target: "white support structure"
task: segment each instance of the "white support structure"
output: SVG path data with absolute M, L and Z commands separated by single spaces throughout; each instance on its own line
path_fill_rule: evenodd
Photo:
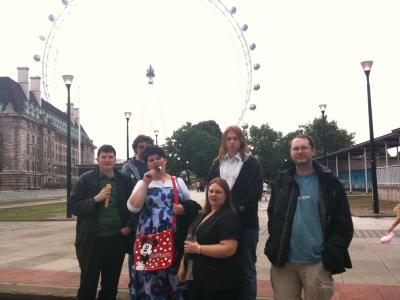
M 388 167 L 388 149 L 387 142 L 385 142 L 385 166 Z
M 352 185 L 351 170 L 351 161 L 350 152 L 348 152 L 348 168 L 349 184 L 349 191 L 351 194 L 352 190 Z
M 367 163 L 367 152 L 365 146 L 364 149 L 364 163 L 365 179 L 365 192 L 368 193 L 368 180 Z
M 336 166 L 336 177 L 340 176 L 339 175 L 338 166 L 338 158 L 337 154 L 335 158 Z

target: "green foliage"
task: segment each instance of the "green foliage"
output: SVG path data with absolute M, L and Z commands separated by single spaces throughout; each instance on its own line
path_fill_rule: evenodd
M 185 179 L 189 181 L 190 175 L 194 174 L 196 177 L 200 178 L 205 177 L 213 159 L 216 157 L 218 151 L 220 140 L 222 134 L 218 124 L 214 121 L 205 121 L 194 125 L 188 122 L 177 130 L 173 134 L 169 139 L 168 137 L 164 148 L 168 156 L 168 162 L 167 166 L 168 172 L 175 175 L 184 176 Z
M 42 220 L 58 218 L 65 218 L 66 214 L 66 202 L 61 203 L 55 203 L 38 205 L 15 207 L 17 208 L 4 208 L 0 209 L 0 221 L 19 220 Z
M 348 133 L 347 130 L 338 128 L 337 122 L 333 120 L 329 122 L 325 116 L 325 123 L 326 145 L 326 152 L 329 153 L 337 151 L 344 148 L 351 147 L 354 143 L 354 133 Z M 317 156 L 323 155 L 323 139 L 322 122 L 322 118 L 315 118 L 312 123 L 308 123 L 305 127 L 305 133 L 313 138 L 315 142 L 316 146 Z
M 205 177 L 212 162 L 217 155 L 219 149 L 222 133 L 219 126 L 215 121 L 209 120 L 193 125 L 188 122 L 174 132 L 172 136 L 168 138 L 164 148 L 168 156 L 167 170 L 171 174 L 180 176 L 189 181 L 190 176 L 194 175 L 198 178 Z M 263 175 L 265 179 L 272 179 L 278 174 L 279 170 L 290 166 L 291 162 L 289 150 L 289 141 L 300 133 L 296 131 L 291 132 L 284 136 L 280 131 L 276 131 L 267 124 L 263 124 L 259 127 L 253 126 L 245 132 L 246 139 L 252 149 L 252 154 L 258 158 L 263 168 Z M 327 152 L 328 153 L 339 150 L 343 148 L 349 147 L 354 144 L 354 134 L 346 132 L 347 130 L 338 128 L 336 120 L 325 123 Z M 317 155 L 322 155 L 323 151 L 322 118 L 317 118 L 305 126 L 305 133 L 313 137 L 316 143 Z
M 282 153 L 279 149 L 279 142 L 282 137 L 282 133 L 274 130 L 267 124 L 262 124 L 259 128 L 255 126 L 251 126 L 249 133 L 249 143 L 252 149 L 252 154 L 256 156 L 259 160 L 262 166 L 263 172 L 263 177 L 269 179 L 274 177 L 277 173 L 281 167 L 283 158 Z

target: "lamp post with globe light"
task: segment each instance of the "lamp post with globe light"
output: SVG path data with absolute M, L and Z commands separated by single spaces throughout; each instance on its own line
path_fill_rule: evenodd
M 299 126 L 298 124 L 299 132 L 300 134 L 304 134 L 305 129 L 305 125 L 301 124 Z
M 374 61 L 364 61 L 360 63 L 362 67 L 366 76 L 367 82 L 368 113 L 369 119 L 370 144 L 370 159 L 372 178 L 373 205 L 373 209 L 374 213 L 378 214 L 379 212 L 378 187 L 377 185 L 376 164 L 375 152 L 374 139 L 374 132 L 373 127 L 372 108 L 371 99 L 370 86 L 369 77 L 373 62 Z
M 132 112 L 124 112 L 124 113 L 126 120 L 126 138 L 127 146 L 126 144 L 127 148 L 127 161 L 129 158 L 129 121 L 131 117 Z
M 71 184 L 72 182 L 71 178 L 72 174 L 71 175 L 72 170 L 71 155 L 71 112 L 70 107 L 71 109 L 70 100 L 70 90 L 73 79 L 73 75 L 63 75 L 62 77 L 67 88 L 68 97 L 67 102 L 67 218 L 71 218 L 72 216 L 70 205 Z
M 156 140 L 156 145 L 158 145 L 158 138 L 159 130 L 157 129 L 155 129 L 154 132 Z
M 325 124 L 325 112 L 327 105 L 325 104 L 320 104 L 319 107 L 322 114 L 322 123 L 323 141 L 323 153 L 324 157 L 325 165 L 328 166 L 328 164 L 326 152 L 326 141 Z

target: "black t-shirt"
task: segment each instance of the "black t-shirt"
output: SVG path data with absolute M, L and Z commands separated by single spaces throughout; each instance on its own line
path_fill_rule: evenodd
M 241 287 L 241 278 L 239 262 L 237 254 L 227 258 L 215 258 L 203 255 L 193 255 L 193 277 L 195 285 L 202 289 L 215 290 L 223 290 Z M 194 233 L 199 244 L 204 245 L 218 244 L 221 240 L 235 240 L 239 241 L 240 235 L 240 222 L 239 217 L 228 208 L 223 206 L 218 211 L 202 224 L 198 226 Z M 201 215 L 192 225 L 200 223 L 205 216 Z

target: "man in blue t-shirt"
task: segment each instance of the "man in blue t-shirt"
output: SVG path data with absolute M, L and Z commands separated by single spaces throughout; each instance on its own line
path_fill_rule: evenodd
M 272 190 L 270 202 L 268 208 L 268 225 L 269 237 L 266 243 L 265 252 L 272 264 L 271 269 L 271 281 L 274 293 L 274 299 L 301 299 L 301 293 L 303 288 L 305 299 L 319 300 L 330 299 L 334 290 L 332 274 L 342 273 L 347 268 L 351 268 L 351 261 L 347 250 L 351 241 L 353 233 L 353 226 L 349 207 L 345 191 L 342 185 L 329 169 L 314 162 L 315 149 L 313 139 L 306 135 L 299 135 L 290 141 L 290 154 L 295 166 L 280 173 Z

